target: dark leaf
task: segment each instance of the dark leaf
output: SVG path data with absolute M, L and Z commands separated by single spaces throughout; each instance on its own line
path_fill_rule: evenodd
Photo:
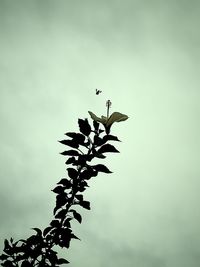
M 62 264 L 66 264 L 70 263 L 70 262 L 63 258 L 61 258 L 57 260 L 57 263 L 61 265 Z
M 86 178 L 86 180 L 90 179 L 93 175 L 93 171 L 91 167 L 90 169 L 83 170 L 80 174 L 79 176 L 81 180 L 85 180 Z
M 94 165 L 93 167 L 93 169 L 94 167 L 97 172 L 112 173 L 105 165 L 101 164 L 96 164 L 98 165 Z
M 51 252 L 50 250 L 48 254 L 46 254 L 47 259 L 50 261 L 51 265 L 51 266 L 55 266 L 56 262 L 57 264 L 58 259 L 57 254 L 56 256 L 57 252 L 51 250 Z
M 64 178 L 60 180 L 57 184 L 61 184 L 65 187 L 63 188 L 69 189 L 71 187 L 71 183 L 68 179 Z
M 73 148 L 78 148 L 79 146 L 79 144 L 73 140 L 63 140 L 59 141 L 59 142 L 65 145 L 69 146 Z
M 95 135 L 94 138 L 94 145 L 99 146 L 103 145 L 106 141 L 105 141 L 101 138 L 99 136 Z
M 72 218 L 68 218 L 64 221 L 63 225 L 68 228 L 71 228 L 71 223 L 69 222 L 73 219 Z
M 69 151 L 65 151 L 61 153 L 59 153 L 65 156 L 79 156 L 80 155 L 78 151 L 74 150 L 67 150 Z
M 5 260 L 9 257 L 9 255 L 3 254 L 0 255 L 0 260 L 4 261 Z
M 65 163 L 66 164 L 71 164 L 76 162 L 76 161 L 75 157 L 70 157 L 70 159 L 69 157 Z
M 52 220 L 50 224 L 51 226 L 55 228 L 59 228 L 60 226 L 59 220 Z
M 85 140 L 85 136 L 84 135 L 80 133 L 76 133 L 76 135 L 73 139 L 75 142 L 81 145 L 85 146 L 84 142 Z
M 117 136 L 109 135 L 105 135 L 103 138 L 103 139 L 105 142 L 110 141 L 117 141 L 121 142 L 118 138 Z
M 71 233 L 71 238 L 77 239 L 80 240 L 76 235 L 72 234 Z
M 43 231 L 43 235 L 46 236 L 48 232 L 49 233 L 52 229 L 52 226 L 50 226 L 46 227 Z
M 52 190 L 50 190 L 57 194 L 59 194 L 63 193 L 65 188 L 62 186 L 58 186 L 56 187 Z
M 90 210 L 90 202 L 88 201 L 82 201 L 78 204 L 81 206 L 86 209 Z
M 82 194 L 78 194 L 75 196 L 76 198 L 77 199 L 80 201 L 83 201 L 83 195 Z
M 76 179 L 78 177 L 78 173 L 77 170 L 76 170 L 73 168 L 67 168 L 68 174 L 71 179 Z
M 78 133 L 73 132 L 69 132 L 64 134 L 68 136 L 68 137 L 75 138 L 77 134 Z
M 119 152 L 114 146 L 109 144 L 104 144 L 106 145 L 101 146 L 99 150 L 97 152 L 101 154 L 101 153 L 112 152 L 118 152 L 119 154 Z
M 42 236 L 42 231 L 38 228 L 31 228 L 37 232 L 38 236 Z
M 76 219 L 80 224 L 82 222 L 82 218 L 80 214 L 74 210 L 73 213 L 74 219 Z
M 99 123 L 97 121 L 93 120 L 93 124 L 95 131 L 98 131 L 99 127 Z
M 67 195 L 65 192 L 64 194 L 58 195 L 56 197 L 56 207 L 54 209 L 54 215 L 56 211 L 60 208 L 67 203 Z
M 62 209 L 62 210 L 58 212 L 55 216 L 55 218 L 64 218 L 66 216 L 67 212 L 67 210 L 66 209 Z
M 5 239 L 4 242 L 4 249 L 9 249 L 10 247 L 9 243 L 7 239 Z
M 89 135 L 91 132 L 91 128 L 89 124 L 87 119 L 83 120 L 84 119 L 78 119 L 79 128 L 81 133 L 87 136 L 89 136 Z

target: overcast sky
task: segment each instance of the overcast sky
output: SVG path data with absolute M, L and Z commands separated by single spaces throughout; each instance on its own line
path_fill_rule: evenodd
M 73 228 L 82 241 L 73 241 L 69 250 L 62 252 L 74 267 L 200 267 L 200 193 L 200 166 L 199 157 L 200 141 L 199 137 L 200 93 L 199 87 L 200 67 L 200 2 L 196 0 L 84 0 L 38 0 L 22 1 L 0 0 L 0 185 L 0 222 L 1 250 L 4 238 L 24 238 L 32 234 L 31 227 L 46 227 L 50 221 L 55 203 L 55 195 L 50 191 L 65 174 L 65 158 L 59 154 L 65 148 L 56 141 L 63 139 L 65 132 L 78 130 L 77 122 L 78 118 L 88 118 L 88 109 L 100 116 L 106 114 L 105 103 L 109 98 L 112 102 L 112 111 L 118 111 L 128 115 L 129 119 L 113 126 L 112 132 L 123 142 L 116 145 L 121 154 L 109 154 L 105 163 L 114 173 L 108 175 L 101 174 L 90 182 L 90 187 L 84 196 L 91 202 L 92 211 L 82 211 L 83 221 L 81 225 L 74 223 Z M 103 91 L 99 96 L 95 96 L 95 87 Z

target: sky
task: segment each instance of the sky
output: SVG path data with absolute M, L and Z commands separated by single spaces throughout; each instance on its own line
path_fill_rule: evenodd
M 0 247 L 1 251 L 4 238 L 24 239 L 32 234 L 31 227 L 45 228 L 52 218 L 52 211 L 55 205 L 55 196 L 51 190 L 66 173 L 65 159 L 60 153 L 65 149 L 58 141 L 64 139 L 64 133 L 78 130 L 77 118 L 89 118 L 89 110 L 100 116 L 106 114 L 105 102 L 109 99 L 112 103 L 111 112 L 117 111 L 129 115 L 129 120 L 113 125 L 112 131 L 122 142 L 115 145 L 121 154 L 109 154 L 104 163 L 113 173 L 108 175 L 101 174 L 90 181 L 90 187 L 85 194 L 85 198 L 91 202 L 91 211 L 81 210 L 83 221 L 81 225 L 74 223 L 73 228 L 74 232 L 81 240 L 72 242 L 69 250 L 60 253 L 71 262 L 71 267 L 122 267 L 200 267 L 200 210 L 199 206 L 200 170 L 199 153 L 200 145 L 199 106 L 200 92 L 199 87 L 200 53 L 200 2 L 196 0 L 123 0 L 73 0 L 33 0 L 25 1 L 0 0 L 0 145 Z M 94 88 L 102 89 L 102 93 L 97 96 Z

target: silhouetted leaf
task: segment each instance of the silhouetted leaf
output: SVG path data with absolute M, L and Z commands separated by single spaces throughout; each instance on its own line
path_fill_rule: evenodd
M 94 137 L 94 142 L 95 146 L 100 146 L 104 144 L 105 142 L 103 139 L 96 135 Z
M 66 218 L 66 219 L 63 224 L 65 227 L 70 228 L 71 228 L 71 223 L 69 222 L 73 219 L 71 218 Z
M 98 131 L 99 127 L 99 123 L 97 121 L 93 120 L 93 125 L 96 132 Z
M 121 142 L 118 138 L 117 136 L 109 135 L 105 135 L 103 138 L 103 139 L 105 142 L 110 141 L 117 141 Z
M 54 209 L 54 215 L 56 211 L 60 208 L 67 203 L 67 195 L 65 192 L 64 194 L 58 195 L 56 197 L 56 207 Z
M 67 150 L 69 151 L 65 151 L 61 153 L 59 153 L 65 156 L 79 156 L 80 155 L 78 151 L 74 150 Z
M 91 132 L 91 128 L 89 124 L 87 119 L 83 120 L 84 119 L 78 119 L 78 121 L 80 132 L 87 136 L 89 136 L 89 135 Z
M 79 176 L 81 180 L 85 180 L 86 178 L 86 180 L 90 179 L 93 175 L 93 171 L 91 167 L 90 169 L 83 170 L 79 175 Z
M 101 164 L 96 164 L 98 165 L 94 165 L 93 167 L 93 169 L 94 167 L 97 172 L 112 173 L 105 165 Z
M 52 190 L 50 190 L 57 194 L 59 194 L 63 193 L 65 188 L 62 186 L 57 186 Z
M 52 226 L 50 226 L 46 227 L 43 231 L 43 235 L 46 236 L 48 232 L 49 233 L 52 229 Z
M 76 194 L 75 198 L 79 200 L 79 201 L 83 201 L 83 195 L 81 194 Z
M 1 254 L 0 256 L 0 260 L 2 260 L 2 261 L 6 260 L 9 256 L 5 254 Z
M 55 218 L 64 218 L 66 216 L 67 212 L 67 210 L 66 209 L 62 209 L 62 210 L 58 212 L 55 216 Z
M 73 211 L 73 215 L 76 220 L 80 223 L 82 222 L 82 218 L 80 214 L 74 210 Z
M 10 247 L 9 242 L 6 238 L 4 241 L 4 249 L 9 249 Z
M 71 183 L 68 179 L 64 178 L 60 180 L 57 184 L 61 184 L 65 187 L 63 188 L 69 189 L 71 187 Z
M 65 163 L 66 164 L 72 164 L 76 162 L 76 161 L 75 157 L 70 157 L 70 159 L 69 157 Z
M 73 148 L 78 148 L 79 146 L 79 144 L 73 140 L 63 140 L 59 141 L 59 142 L 65 145 L 69 146 Z
M 52 220 L 50 224 L 51 226 L 56 228 L 60 227 L 60 225 L 59 220 Z
M 72 132 L 68 132 L 64 134 L 68 136 L 68 137 L 75 138 L 77 134 L 78 133 Z
M 86 209 L 90 210 L 90 202 L 88 201 L 82 201 L 78 204 L 81 206 Z
M 76 179 L 78 177 L 78 173 L 77 170 L 76 170 L 73 168 L 67 168 L 68 174 L 71 179 Z
M 71 238 L 77 239 L 80 240 L 76 235 L 72 234 L 71 233 Z
M 118 152 L 119 154 L 119 152 L 114 146 L 109 144 L 106 144 L 101 147 L 100 148 L 97 152 L 101 154 L 101 153 L 112 152 Z
M 63 258 L 61 258 L 57 260 L 57 263 L 61 265 L 62 264 L 66 264 L 70 263 L 70 262 Z
M 42 231 L 38 228 L 31 228 L 36 231 L 39 236 L 42 236 Z

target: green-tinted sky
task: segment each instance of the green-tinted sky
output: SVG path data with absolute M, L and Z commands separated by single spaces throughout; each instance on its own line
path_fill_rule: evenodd
M 63 151 L 63 147 L 56 141 L 64 138 L 64 132 L 77 130 L 77 119 L 88 117 L 87 111 L 91 110 L 99 115 L 105 114 L 105 101 L 109 98 L 112 102 L 112 110 L 124 113 L 131 117 L 127 121 L 113 126 L 113 131 L 123 142 L 117 146 L 122 153 L 108 156 L 107 165 L 114 173 L 109 175 L 100 175 L 91 182 L 91 186 L 86 195 L 91 202 L 92 211 L 83 213 L 83 225 L 74 225 L 74 231 L 83 241 L 74 241 L 67 255 L 73 267 L 200 267 L 200 185 L 199 138 L 200 92 L 199 88 L 200 66 L 200 2 L 196 0 L 98 0 L 42 0 L 28 1 L 0 0 L 0 141 L 1 145 L 0 154 L 0 227 L 1 245 L 5 237 L 22 238 L 32 234 L 30 227 L 44 227 L 49 223 L 55 202 L 54 194 L 50 191 L 58 180 L 65 175 L 65 159 L 58 153 Z M 95 96 L 95 87 L 103 90 L 102 94 Z

